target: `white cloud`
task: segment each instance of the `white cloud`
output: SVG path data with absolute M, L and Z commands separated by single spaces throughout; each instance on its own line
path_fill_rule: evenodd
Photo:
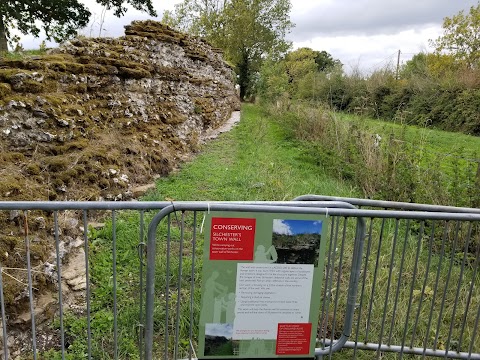
M 448 0 L 359 0 L 355 1 L 347 0 L 322 0 L 310 1 L 308 5 L 303 1 L 295 0 L 293 6 L 292 19 L 297 25 L 293 33 L 296 41 L 302 41 L 317 36 L 324 35 L 328 36 L 392 34 L 405 30 L 424 26 L 430 24 L 441 24 L 444 17 L 453 15 L 461 10 L 465 10 L 477 4 L 477 0 L 452 1 Z
M 428 40 L 437 38 L 441 33 L 441 26 L 428 26 L 423 28 L 415 30 L 407 30 L 391 35 L 380 34 L 371 36 L 363 35 L 327 36 L 315 37 L 307 41 L 294 43 L 295 48 L 304 47 L 310 47 L 317 50 L 324 50 L 330 53 L 334 58 L 339 59 L 344 64 L 344 68 L 348 73 L 358 67 L 364 72 L 370 72 L 388 66 L 392 67 L 396 66 L 398 50 L 401 50 L 401 62 L 407 61 L 415 54 L 429 49 Z
M 206 335 L 213 336 L 222 336 L 227 338 L 231 338 L 233 333 L 233 324 L 228 323 L 224 324 L 216 323 L 208 323 L 207 322 L 205 331 Z
M 293 232 L 290 226 L 282 220 L 278 219 L 274 219 L 273 222 L 273 232 L 282 235 L 293 235 Z

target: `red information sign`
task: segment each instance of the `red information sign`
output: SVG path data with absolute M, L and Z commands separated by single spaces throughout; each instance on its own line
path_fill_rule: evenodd
M 310 343 L 312 324 L 310 323 L 279 323 L 277 335 L 276 350 L 276 355 L 308 355 L 310 352 Z
M 246 218 L 219 218 L 213 217 L 212 221 L 210 243 L 210 260 L 253 260 L 256 222 L 256 219 Z

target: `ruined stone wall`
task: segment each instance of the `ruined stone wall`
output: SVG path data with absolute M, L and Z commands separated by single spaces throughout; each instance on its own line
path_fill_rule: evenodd
M 198 150 L 202 133 L 222 125 L 240 105 L 235 90 L 233 71 L 223 60 L 220 52 L 201 40 L 174 31 L 160 23 L 145 21 L 126 26 L 126 36 L 119 38 L 78 38 L 43 56 L 27 57 L 17 60 L 0 60 L 0 200 L 127 200 L 133 196 L 132 190 L 136 185 L 150 182 L 154 176 L 167 174 L 179 162 Z M 26 278 L 25 265 L 24 236 L 25 220 L 20 212 L 0 212 L 0 262 L 11 269 L 10 277 L 4 279 L 5 300 L 11 324 L 28 323 L 28 298 L 25 289 Z M 32 240 L 31 251 L 32 266 L 41 270 L 35 273 L 34 285 L 42 296 L 35 298 L 48 309 L 50 303 L 42 300 L 55 292 L 54 277 L 49 270 L 55 259 L 52 237 L 53 216 L 31 211 L 29 215 L 29 236 Z M 60 219 L 63 231 L 60 237 L 63 261 L 71 263 L 67 252 L 71 250 L 74 257 L 82 254 L 76 250 L 82 243 L 77 214 L 71 213 Z M 71 291 L 83 290 L 82 286 L 67 281 Z M 12 348 L 20 348 L 21 340 Z
M 134 22 L 126 27 L 125 36 L 120 38 L 79 38 L 65 44 L 48 55 L 0 62 L 0 200 L 70 200 L 129 199 L 131 185 L 146 183 L 154 174 L 167 174 L 178 161 L 197 149 L 200 136 L 207 129 L 221 125 L 240 104 L 234 87 L 234 75 L 231 68 L 223 61 L 221 53 L 200 39 L 176 32 L 156 21 Z

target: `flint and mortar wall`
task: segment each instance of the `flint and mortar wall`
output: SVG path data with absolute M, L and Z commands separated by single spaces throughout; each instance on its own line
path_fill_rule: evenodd
M 72 200 L 125 199 L 131 197 L 130 186 L 148 182 L 154 174 L 167 174 L 178 161 L 197 149 L 200 136 L 207 129 L 221 125 L 239 106 L 232 69 L 223 61 L 221 53 L 200 39 L 179 33 L 160 23 L 149 21 L 142 21 L 126 26 L 125 36 L 120 38 L 80 38 L 66 43 L 48 55 L 15 60 L 0 60 L 0 200 Z
M 235 89 L 235 76 L 230 66 L 223 61 L 221 53 L 203 41 L 175 31 L 157 22 L 143 21 L 126 26 L 126 36 L 119 38 L 81 38 L 73 40 L 43 56 L 26 57 L 16 60 L 0 58 L 0 200 L 125 200 L 131 198 L 135 185 L 149 183 L 155 176 L 167 174 L 181 161 L 197 150 L 203 133 L 223 124 L 240 105 Z M 35 272 L 34 285 L 44 297 L 35 296 L 39 311 L 43 313 L 50 303 L 37 299 L 49 298 L 55 292 L 54 277 L 48 270 L 55 260 L 52 238 L 53 216 L 30 211 L 29 216 L 29 236 L 32 240 L 30 252 L 33 266 L 46 272 Z M 20 212 L 1 212 L 0 217 L 0 261 L 4 267 L 15 269 L 25 268 L 23 216 Z M 4 294 L 11 325 L 21 320 L 28 323 L 28 298 L 23 283 L 27 282 L 25 271 L 10 270 L 11 277 L 4 277 Z M 80 256 L 76 248 L 82 241 L 76 214 L 67 214 L 62 221 L 69 224 L 60 236 L 60 245 L 65 249 L 63 261 L 69 262 L 68 249 Z M 72 285 L 71 291 L 80 290 Z

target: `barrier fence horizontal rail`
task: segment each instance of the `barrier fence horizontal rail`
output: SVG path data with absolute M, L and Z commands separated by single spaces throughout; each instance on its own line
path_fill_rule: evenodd
M 321 312 L 317 330 L 318 343 L 316 353 L 330 356 L 373 357 L 402 357 L 409 354 L 450 358 L 480 359 L 480 268 L 480 216 L 475 209 L 452 208 L 435 210 L 428 205 L 390 206 L 352 202 L 360 206 L 401 209 L 413 211 L 347 209 L 344 198 L 324 198 L 296 202 L 126 202 L 0 202 L 0 219 L 7 224 L 0 231 L 2 250 L 9 255 L 1 254 L 0 291 L 3 359 L 12 359 L 21 354 L 35 358 L 64 358 L 80 351 L 79 358 L 99 359 L 196 357 L 201 279 L 200 274 L 202 254 L 202 219 L 205 212 L 216 211 L 293 213 L 327 215 L 330 225 L 325 262 Z M 84 254 L 81 290 L 73 292 L 71 279 L 66 279 L 71 263 L 61 256 L 70 248 L 70 261 L 82 250 Z M 108 219 L 103 229 L 92 229 L 89 214 L 98 210 Z M 39 304 L 45 297 L 43 291 L 55 291 L 57 295 L 44 312 L 39 312 Z M 358 220 L 365 218 L 364 246 L 361 252 L 358 240 Z M 38 255 L 41 246 L 52 252 L 47 260 Z M 360 264 L 357 275 L 352 264 Z M 100 259 L 104 262 L 101 267 L 96 262 Z M 5 266 L 10 260 L 15 266 Z M 355 310 L 348 315 L 349 306 Z M 355 297 L 352 286 L 358 291 Z
M 449 206 L 411 203 L 365 199 L 319 195 L 304 195 L 293 199 L 296 201 L 331 201 L 346 202 L 358 207 L 370 207 L 378 209 L 410 210 L 417 211 L 439 212 L 460 213 L 469 213 L 480 214 L 480 208 L 470 208 Z
M 211 201 L 207 202 L 203 201 L 153 201 L 149 202 L 131 201 L 121 201 L 109 202 L 103 201 L 99 202 L 93 201 L 70 201 L 66 202 L 58 201 L 50 201 L 46 202 L 38 201 L 0 201 L 0 211 L 5 210 L 41 210 L 45 211 L 82 210 L 93 210 L 106 211 L 111 210 L 160 210 L 171 205 L 179 205 L 188 204 L 192 206 L 199 205 L 206 205 L 204 206 L 219 204 L 248 205 L 277 206 L 317 207 L 332 207 L 345 206 L 345 201 L 332 201 L 328 199 L 320 201 L 298 201 L 293 203 L 292 201 L 231 201 L 227 202 L 223 201 Z

